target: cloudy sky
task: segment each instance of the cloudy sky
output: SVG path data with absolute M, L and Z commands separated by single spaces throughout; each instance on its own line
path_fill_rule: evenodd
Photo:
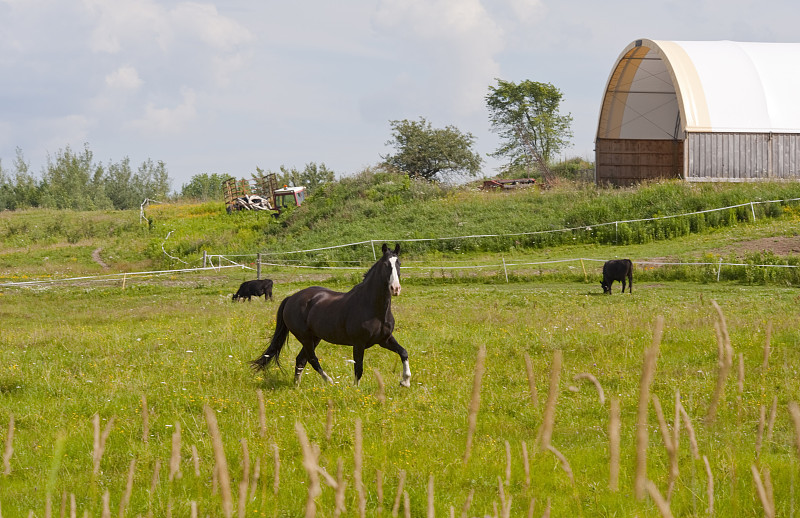
M 90 148 L 99 162 L 117 162 L 127 156 L 135 166 L 148 159 L 165 161 L 176 191 L 198 173 L 227 173 L 244 179 L 258 167 L 275 171 L 282 165 L 301 169 L 308 162 L 324 163 L 340 176 L 356 173 L 389 152 L 390 120 L 426 118 L 435 128 L 451 125 L 476 136 L 476 150 L 484 155 L 497 149 L 498 141 L 490 130 L 484 98 L 496 78 L 513 81 L 530 80 L 551 83 L 563 91 L 562 112 L 573 115 L 573 144 L 565 155 L 592 158 L 599 105 L 611 67 L 625 46 L 636 39 L 797 42 L 800 4 L 793 0 L 709 0 L 642 2 L 575 0 L 409 0 L 275 1 L 37 0 L 0 0 L 0 164 L 12 169 L 17 147 L 37 174 L 59 150 Z M 483 175 L 492 176 L 499 163 L 487 158 Z

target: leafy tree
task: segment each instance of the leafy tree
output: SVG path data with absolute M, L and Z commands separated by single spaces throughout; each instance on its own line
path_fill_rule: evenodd
M 490 120 L 493 130 L 501 136 L 504 142 L 492 156 L 509 158 L 508 168 L 523 166 L 529 169 L 537 167 L 549 184 L 553 178 L 549 163 L 552 157 L 569 144 L 572 134 L 570 127 L 572 120 L 571 115 L 560 115 L 559 108 L 562 97 L 562 92 L 549 83 L 541 83 L 528 80 L 517 83 L 497 79 L 497 86 L 490 86 L 486 100 L 490 113 Z
M 188 184 L 183 185 L 181 191 L 181 196 L 185 198 L 190 198 L 204 201 L 209 200 L 222 200 L 224 195 L 223 188 L 223 184 L 229 177 L 229 175 L 216 173 L 210 174 L 204 173 L 193 176 Z
M 290 169 L 284 166 L 280 166 L 280 172 L 277 176 L 279 187 L 284 185 L 301 186 L 305 186 L 308 194 L 312 194 L 322 186 L 335 180 L 335 176 L 334 172 L 326 167 L 324 163 L 318 165 L 314 162 L 309 162 L 301 172 L 294 167 Z
M 471 133 L 463 133 L 452 125 L 441 129 L 435 129 L 421 116 L 419 121 L 399 120 L 389 121 L 392 128 L 392 139 L 385 144 L 395 147 L 396 153 L 382 157 L 388 165 L 408 174 L 412 177 L 423 178 L 430 181 L 437 180 L 446 180 L 461 176 L 475 176 L 479 173 L 482 160 L 479 154 L 472 151 L 475 138 Z
M 57 152 L 55 158 L 48 157 L 48 164 L 43 172 L 42 187 L 43 192 L 42 205 L 46 207 L 61 209 L 88 210 L 110 208 L 112 205 L 110 200 L 105 194 L 103 179 L 104 171 L 102 165 L 94 165 L 93 154 L 86 144 L 82 153 L 73 152 L 69 146 Z

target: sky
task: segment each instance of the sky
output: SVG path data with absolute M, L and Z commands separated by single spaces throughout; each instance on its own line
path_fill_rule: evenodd
M 97 162 L 110 163 L 129 158 L 134 167 L 149 159 L 165 163 L 176 192 L 196 174 L 222 173 L 245 179 L 258 168 L 269 171 L 323 163 L 339 177 L 358 173 L 392 151 L 390 121 L 424 117 L 435 128 L 454 127 L 475 137 L 474 150 L 484 157 L 482 176 L 493 177 L 502 163 L 489 156 L 501 143 L 491 130 L 485 97 L 496 80 L 548 82 L 562 91 L 561 113 L 572 115 L 573 144 L 561 154 L 567 158 L 577 156 L 592 160 L 601 99 L 608 77 L 622 50 L 635 39 L 799 42 L 800 4 L 793 0 L 709 0 L 640 2 L 577 0 L 381 0 L 304 1 L 0 0 L 0 165 L 7 171 L 13 169 L 18 148 L 36 176 L 60 150 L 90 148 Z

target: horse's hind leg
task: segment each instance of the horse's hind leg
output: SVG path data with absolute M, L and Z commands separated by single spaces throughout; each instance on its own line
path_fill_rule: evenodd
M 403 372 L 400 384 L 405 387 L 410 387 L 410 383 L 411 373 L 408 358 L 408 353 L 397 341 L 391 334 L 386 342 L 378 345 L 388 350 L 396 352 L 400 357 L 403 367 Z
M 315 371 L 317 371 L 325 381 L 332 384 L 334 380 L 324 372 L 315 353 L 315 350 L 320 341 L 320 338 L 313 338 L 310 343 L 303 343 L 303 351 L 300 353 L 305 355 L 303 365 L 305 365 L 305 361 L 311 364 Z M 298 375 L 296 371 L 296 379 L 299 383 Z M 302 375 L 302 368 L 300 373 Z
M 304 346 L 296 357 L 295 376 L 294 378 L 296 386 L 299 386 L 305 366 L 308 361 L 305 346 Z

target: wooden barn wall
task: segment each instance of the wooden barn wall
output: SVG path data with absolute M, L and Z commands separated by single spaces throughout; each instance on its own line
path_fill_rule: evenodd
M 683 142 L 671 140 L 603 139 L 596 139 L 596 183 L 600 185 L 608 184 L 619 186 L 631 185 L 646 180 L 664 178 L 681 178 L 684 164 Z
M 800 134 L 730 133 L 690 133 L 687 137 L 687 180 L 692 181 L 729 181 L 740 182 L 766 180 L 800 180 Z

